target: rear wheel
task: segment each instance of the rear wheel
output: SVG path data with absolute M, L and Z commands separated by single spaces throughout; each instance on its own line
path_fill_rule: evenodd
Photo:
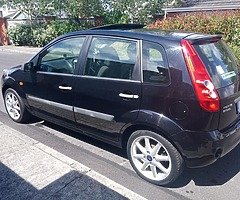
M 23 102 L 21 98 L 17 93 L 16 91 L 10 88 L 6 90 L 4 94 L 4 101 L 6 110 L 8 114 L 13 121 L 21 123 L 25 122 L 29 119 L 30 115 L 31 114 L 27 111 L 26 107 Z
M 176 148 L 167 140 L 163 137 L 151 131 L 145 130 L 138 130 L 131 135 L 128 141 L 127 148 L 128 157 L 132 166 L 139 176 L 148 181 L 154 184 L 161 185 L 165 185 L 170 183 L 174 181 L 181 173 L 184 167 L 183 160 L 180 154 Z

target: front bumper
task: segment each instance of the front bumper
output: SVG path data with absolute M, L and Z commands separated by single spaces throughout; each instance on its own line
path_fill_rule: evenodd
M 175 141 L 177 146 L 185 159 L 186 165 L 188 167 L 193 168 L 206 166 L 213 163 L 219 158 L 225 155 L 233 149 L 239 144 L 240 140 L 240 121 L 238 121 L 223 132 L 217 130 L 209 132 L 202 132 L 184 131 L 174 136 Z

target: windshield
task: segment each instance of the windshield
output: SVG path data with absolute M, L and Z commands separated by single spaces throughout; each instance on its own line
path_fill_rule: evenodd
M 217 89 L 220 88 L 224 87 L 233 83 L 237 80 L 238 68 L 237 69 L 238 66 L 235 58 L 226 44 L 221 40 L 217 42 L 204 44 L 200 44 L 194 45 L 194 46 L 196 50 L 203 62 L 208 72 L 212 79 L 213 83 Z

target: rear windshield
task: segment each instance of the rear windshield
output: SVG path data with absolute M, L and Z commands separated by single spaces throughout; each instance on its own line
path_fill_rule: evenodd
M 224 87 L 233 83 L 237 80 L 238 70 L 238 65 L 234 56 L 231 52 L 227 45 L 221 40 L 218 41 L 213 43 L 201 44 L 194 45 L 195 48 L 203 62 L 208 71 L 208 72 L 212 79 L 213 83 L 217 89 L 220 88 Z

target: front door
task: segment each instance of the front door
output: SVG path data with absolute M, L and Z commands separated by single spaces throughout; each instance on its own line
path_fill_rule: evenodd
M 118 141 L 120 131 L 125 124 L 133 122 L 137 118 L 141 97 L 141 92 L 139 52 L 139 41 L 117 38 L 96 36 L 92 38 L 90 46 L 86 56 L 86 64 L 82 67 L 76 82 L 76 96 L 74 106 L 74 111 L 76 120 L 78 126 L 87 130 L 89 134 L 93 134 L 98 137 L 106 139 Z
M 31 81 L 25 84 L 25 91 L 27 95 L 27 99 L 30 106 L 37 114 L 45 118 L 49 117 L 61 120 L 74 121 L 73 107 L 74 93 L 74 80 L 73 75 L 76 71 L 75 69 L 79 55 L 81 49 L 85 38 L 83 37 L 73 37 L 71 38 L 64 39 L 54 44 L 40 54 L 37 66 L 36 67 L 36 73 L 31 73 Z

